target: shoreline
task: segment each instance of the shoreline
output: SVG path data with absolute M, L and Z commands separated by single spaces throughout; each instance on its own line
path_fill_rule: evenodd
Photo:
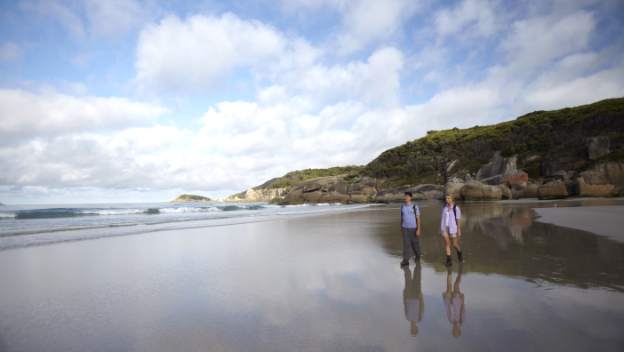
M 247 214 L 239 216 L 196 219 L 163 221 L 152 223 L 134 223 L 115 225 L 101 225 L 89 227 L 63 228 L 41 231 L 24 232 L 7 234 L 0 234 L 0 252 L 7 250 L 29 247 L 33 247 L 106 238 L 140 235 L 170 231 L 180 231 L 259 223 L 284 220 L 353 212 L 372 208 L 376 205 L 361 204 L 345 207 L 310 209 L 298 212 L 257 214 Z
M 624 205 L 610 205 L 608 206 L 599 205 L 589 206 L 542 208 L 536 208 L 532 209 L 539 215 L 534 221 L 580 230 L 607 237 L 613 240 L 624 243 L 624 233 L 622 230 L 624 227 Z
M 135 235 L 166 231 L 217 227 L 247 223 L 263 222 L 290 218 L 328 215 L 365 209 L 394 207 L 402 203 L 361 203 L 314 209 L 321 204 L 306 203 L 298 206 L 294 206 L 293 210 L 305 205 L 309 206 L 301 211 L 284 213 L 280 211 L 273 213 L 245 213 L 240 216 L 190 219 L 165 219 L 151 223 L 103 224 L 84 227 L 80 226 L 41 230 L 36 229 L 0 234 L 0 251 L 18 248 L 103 238 Z M 589 232 L 608 237 L 618 241 L 624 241 L 624 237 L 617 232 L 624 224 L 617 221 L 619 214 L 624 215 L 624 198 L 614 198 L 584 197 L 553 200 L 540 200 L 533 198 L 514 200 L 488 201 L 462 201 L 458 204 L 485 206 L 519 206 L 531 208 L 537 215 L 535 221 Z M 599 214 L 597 221 L 593 213 L 605 206 L 620 210 L 614 213 Z M 423 207 L 437 207 L 439 200 L 416 201 Z

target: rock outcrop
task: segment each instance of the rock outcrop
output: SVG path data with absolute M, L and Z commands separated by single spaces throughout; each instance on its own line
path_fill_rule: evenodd
M 563 181 L 559 180 L 555 180 L 542 185 L 538 187 L 537 191 L 537 195 L 539 199 L 543 200 L 558 199 L 564 198 L 568 196 L 568 193 L 566 185 Z
M 517 185 L 512 186 L 511 190 L 513 199 L 528 198 L 536 198 L 538 195 L 538 189 L 539 185 L 532 183 L 527 183 L 525 186 Z
M 461 189 L 461 195 L 462 199 L 471 201 L 478 200 L 498 200 L 502 199 L 503 193 L 501 187 L 488 185 L 477 181 L 468 181 Z
M 586 183 L 584 179 L 580 177 L 577 182 L 578 186 L 578 192 L 579 196 L 590 197 L 608 197 L 616 195 L 617 191 L 615 186 L 611 184 L 603 184 L 595 185 Z
M 174 202 L 208 202 L 212 200 L 208 197 L 198 195 L 186 194 L 182 194 L 171 201 Z
M 464 181 L 458 178 L 452 178 L 445 186 L 445 194 L 451 196 L 455 199 L 461 199 L 461 190 L 464 186 L 465 185 Z
M 490 161 L 481 167 L 476 174 L 476 178 L 481 182 L 492 185 L 497 185 L 503 183 L 508 178 L 510 178 L 518 173 L 517 164 L 517 156 L 513 156 L 506 158 L 502 157 L 500 151 L 496 151 Z
M 502 184 L 497 187 L 499 187 L 501 191 L 502 199 L 509 200 L 513 199 L 513 194 L 510 188 L 506 185 L 504 184 Z
M 412 187 L 404 187 L 381 190 L 377 188 L 377 180 L 369 177 L 355 177 L 348 175 L 336 176 L 324 177 L 308 180 L 291 187 L 283 194 L 278 198 L 273 198 L 271 202 L 289 204 L 314 203 L 369 203 L 373 202 L 384 203 L 388 203 L 401 202 L 404 197 L 404 193 L 408 191 L 412 192 L 414 200 L 442 199 L 444 194 L 444 187 L 439 185 L 429 184 L 425 184 Z
M 624 189 L 624 162 L 607 162 L 605 163 L 599 163 L 590 169 L 580 173 L 580 175 L 586 183 L 595 185 L 604 184 L 611 184 Z
M 272 202 L 293 204 L 308 203 L 366 203 L 374 201 L 377 191 L 375 184 L 375 179 L 367 177 L 351 177 L 348 175 L 336 176 L 323 177 L 307 180 L 291 187 L 281 196 L 272 200 Z
M 250 188 L 240 193 L 235 194 L 230 196 L 226 198 L 226 201 L 235 202 L 269 202 L 277 198 L 283 197 L 287 192 L 288 188 L 284 187 L 274 188 L 266 188 L 256 187 L 254 188 Z

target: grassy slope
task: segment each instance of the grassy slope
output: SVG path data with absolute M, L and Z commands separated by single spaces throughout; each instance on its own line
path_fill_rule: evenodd
M 289 187 L 304 181 L 320 177 L 335 176 L 350 174 L 356 175 L 361 173 L 364 168 L 363 166 L 345 166 L 343 167 L 334 167 L 323 169 L 308 169 L 292 171 L 283 176 L 274 178 L 254 188 L 261 189 L 271 189 Z M 240 198 L 245 198 L 246 191 L 245 191 L 232 195 L 229 197 Z
M 173 201 L 210 201 L 211 199 L 207 197 L 197 195 L 187 194 L 183 194 L 179 196 Z
M 291 186 L 303 181 L 320 177 L 335 176 L 347 174 L 358 174 L 363 170 L 363 166 L 345 166 L 343 167 L 334 167 L 323 169 L 307 169 L 294 171 L 290 172 L 283 176 L 272 179 L 257 187 L 259 188 L 278 188 Z
M 442 183 L 440 168 L 448 161 L 459 160 L 453 170 L 473 173 L 490 160 L 495 151 L 501 151 L 503 156 L 518 155 L 518 166 L 526 171 L 533 178 L 542 176 L 543 164 L 554 164 L 556 168 L 568 170 L 582 170 L 592 165 L 587 156 L 587 138 L 595 136 L 610 136 L 611 152 L 604 160 L 624 161 L 624 97 L 600 101 L 592 104 L 552 111 L 537 111 L 521 116 L 514 120 L 487 126 L 477 126 L 465 129 L 454 129 L 428 132 L 426 136 L 388 150 L 365 166 L 352 166 L 298 170 L 270 180 L 255 188 L 275 188 L 288 187 L 303 181 L 320 177 L 344 175 L 364 175 L 387 179 L 387 186 L 395 186 L 407 184 Z
M 439 170 L 444 161 L 458 159 L 457 171 L 476 172 L 480 166 L 489 161 L 496 150 L 501 151 L 504 156 L 518 155 L 519 166 L 525 169 L 532 178 L 541 176 L 544 163 L 554 163 L 565 170 L 579 170 L 590 166 L 587 156 L 587 137 L 600 136 L 609 136 L 611 140 L 611 152 L 605 159 L 624 160 L 624 97 L 600 101 L 592 104 L 553 111 L 536 111 L 520 117 L 515 120 L 488 126 L 477 126 L 466 129 L 455 129 L 440 131 L 430 131 L 427 136 L 388 150 L 383 153 L 364 168 L 363 173 L 370 176 L 388 178 L 390 184 L 412 184 L 430 182 L 441 183 L 441 178 Z M 536 155 L 541 158 L 529 158 Z

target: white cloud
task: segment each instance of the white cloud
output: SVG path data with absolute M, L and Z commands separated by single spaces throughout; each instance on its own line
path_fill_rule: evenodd
M 23 48 L 18 45 L 12 42 L 6 42 L 0 45 L 0 61 L 12 61 L 16 60 L 21 57 L 23 53 Z
M 330 104 L 346 100 L 356 100 L 372 105 L 393 105 L 398 103 L 400 84 L 400 74 L 404 64 L 404 59 L 401 51 L 393 47 L 385 47 L 374 51 L 365 62 L 355 60 L 342 65 L 324 65 L 319 63 L 298 67 L 292 70 L 285 70 L 278 75 L 274 76 L 273 80 L 281 83 L 288 87 L 291 94 L 302 94 L 308 97 L 318 105 Z
M 148 26 L 140 34 L 137 50 L 136 67 L 137 72 L 136 79 L 141 87 L 181 91 L 192 89 L 211 87 L 219 80 L 236 68 L 258 67 L 273 62 L 286 50 L 286 39 L 274 28 L 258 21 L 245 21 L 232 14 L 225 14 L 219 17 L 212 17 L 199 15 L 183 20 L 175 16 L 169 16 L 157 24 Z
M 434 21 L 437 33 L 442 38 L 457 34 L 464 37 L 468 34 L 473 34 L 479 36 L 488 36 L 494 34 L 497 26 L 496 21 L 498 14 L 495 12 L 494 3 L 488 0 L 465 0 L 453 7 L 440 10 L 435 16 Z
M 159 106 L 118 97 L 96 97 L 90 96 L 78 97 L 54 93 L 45 93 L 37 94 L 22 90 L 14 89 L 0 89 L 0 140 L 7 143 L 13 140 L 81 131 L 108 128 L 117 128 L 150 122 L 167 111 L 165 108 Z
M 128 188 L 143 187 L 158 189 L 180 188 L 206 190 L 238 189 L 296 168 L 319 167 L 366 162 L 391 144 L 393 126 L 399 127 L 406 116 L 404 110 L 392 104 L 380 104 L 377 99 L 398 101 L 399 88 L 398 73 L 402 64 L 402 55 L 396 48 L 384 48 L 375 52 L 364 62 L 355 61 L 343 66 L 330 67 L 332 82 L 350 92 L 334 103 L 321 103 L 326 97 L 315 95 L 318 82 L 302 88 L 277 85 L 258 91 L 258 101 L 227 101 L 216 104 L 202 116 L 200 129 L 193 130 L 171 126 L 161 126 L 123 129 L 111 134 L 74 132 L 84 130 L 87 126 L 73 126 L 74 133 L 45 139 L 39 138 L 12 148 L 0 149 L 0 163 L 15 159 L 17 155 L 29 155 L 23 159 L 8 163 L 9 167 L 0 179 L 0 183 L 24 186 Z M 34 116 L 41 111 L 56 111 L 61 117 L 58 126 L 71 127 L 72 116 L 80 116 L 90 109 L 82 105 L 95 98 L 58 97 L 45 99 L 37 96 L 26 96 L 31 101 L 44 100 L 31 105 L 40 106 L 28 115 Z M 53 131 L 57 125 L 43 124 L 37 126 L 38 136 Z M 70 112 L 60 113 L 59 107 L 78 104 Z M 102 123 L 97 115 L 90 118 L 89 126 Z M 372 130 L 388 132 L 370 139 Z M 288 94 L 292 89 L 299 94 Z M 51 104 L 48 99 L 59 101 Z
M 304 17 L 308 16 L 310 10 L 329 9 L 339 12 L 341 19 L 340 27 L 333 45 L 340 54 L 350 54 L 366 47 L 371 44 L 378 44 L 384 40 L 390 39 L 401 34 L 405 23 L 420 9 L 422 0 L 387 0 L 383 1 L 371 0 L 281 0 L 282 5 L 288 14 L 298 14 Z
M 514 64 L 524 69 L 537 67 L 564 56 L 587 48 L 595 26 L 595 19 L 591 12 L 583 11 L 578 11 L 559 18 L 555 16 L 539 16 L 517 21 L 513 25 L 512 33 L 502 42 L 502 47 Z
M 388 0 L 384 1 L 372 0 L 360 0 L 349 2 L 343 9 L 343 22 L 344 30 L 338 39 L 338 46 L 340 51 L 346 53 L 350 53 L 362 48 L 371 43 L 390 38 L 402 29 L 403 25 L 417 10 L 419 2 L 414 0 Z
M 571 106 L 588 103 L 603 99 L 624 96 L 624 64 L 619 67 L 603 70 L 593 74 L 572 79 L 568 81 L 558 81 L 539 80 L 537 84 L 529 86 L 525 99 L 526 105 L 537 107 L 541 109 L 554 109 L 566 106 Z
M 383 150 L 426 134 L 426 130 L 494 123 L 534 109 L 558 108 L 624 94 L 621 46 L 594 41 L 600 20 L 597 13 L 569 6 L 564 11 L 546 5 L 502 13 L 510 9 L 499 2 L 464 0 L 428 18 L 433 31 L 423 31 L 425 47 L 399 46 L 419 5 L 411 1 L 380 2 L 331 0 L 318 2 L 302 0 L 292 6 L 297 9 L 330 8 L 341 16 L 328 38 L 306 38 L 260 21 L 244 19 L 233 14 L 167 17 L 142 29 L 137 42 L 134 82 L 148 92 L 184 99 L 185 94 L 204 97 L 207 90 L 240 80 L 254 89 L 251 98 L 234 97 L 211 104 L 191 127 L 174 121 L 164 126 L 157 117 L 166 112 L 160 105 L 126 99 L 89 96 L 91 88 L 65 81 L 65 91 L 82 96 L 54 93 L 31 93 L 21 90 L 0 90 L 0 165 L 4 166 L 0 184 L 34 189 L 38 187 L 87 187 L 121 189 L 148 188 L 158 190 L 182 189 L 218 192 L 240 190 L 295 169 L 369 162 Z M 439 40 L 451 37 L 477 44 L 487 41 L 494 49 L 486 48 L 483 67 L 466 66 L 457 55 L 456 40 Z M 132 28 L 132 21 L 113 12 L 98 20 L 91 18 L 88 32 L 109 32 L 104 22 L 100 28 L 95 23 L 109 17 L 114 26 Z M 499 26 L 505 16 L 513 16 L 510 26 Z M 408 96 L 420 88 L 422 102 Z M 338 48 L 358 56 L 335 55 Z M 410 91 L 401 84 L 408 80 Z M 438 87 L 429 89 L 432 79 Z
M 427 118 L 427 129 L 439 129 L 457 127 L 469 127 L 477 123 L 488 122 L 488 118 L 498 117 L 500 116 L 491 114 L 499 108 L 503 100 L 500 92 L 493 88 L 483 84 L 476 84 L 452 88 L 438 93 L 426 102 L 412 107 L 410 111 L 421 119 Z M 422 123 L 418 118 L 410 121 L 412 125 Z

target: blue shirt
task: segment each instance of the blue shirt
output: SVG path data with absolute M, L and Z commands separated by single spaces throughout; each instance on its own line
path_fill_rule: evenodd
M 413 203 L 409 204 L 410 205 L 404 204 L 401 207 L 401 226 L 404 228 L 414 229 L 417 228 L 416 217 L 420 215 L 419 209 L 417 205 Z

